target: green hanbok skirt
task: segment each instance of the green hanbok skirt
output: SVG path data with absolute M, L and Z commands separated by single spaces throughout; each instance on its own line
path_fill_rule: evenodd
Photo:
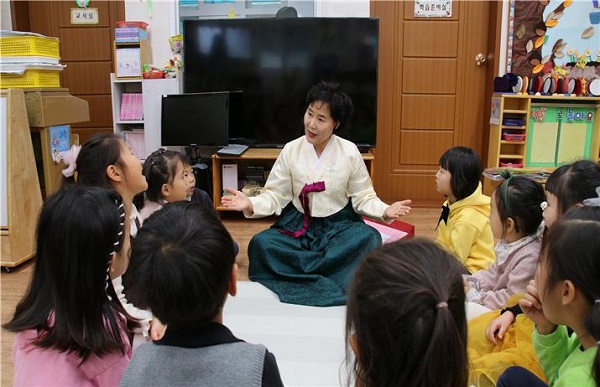
M 341 211 L 324 218 L 311 218 L 307 231 L 297 238 L 281 233 L 281 228 L 293 231 L 301 229 L 304 215 L 295 208 L 292 203 L 288 204 L 277 221 L 268 229 L 254 236 L 250 242 L 248 249 L 249 263 L 249 278 L 262 284 L 277 294 L 282 302 L 295 304 L 319 306 L 345 305 L 347 291 L 354 272 L 358 265 L 368 253 L 383 243 L 379 232 L 364 222 L 360 215 L 355 212 L 350 202 Z

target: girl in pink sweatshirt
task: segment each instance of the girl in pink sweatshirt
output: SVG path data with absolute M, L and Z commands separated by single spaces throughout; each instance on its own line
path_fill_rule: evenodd
M 539 183 L 523 176 L 508 176 L 494 191 L 491 198 L 491 208 L 490 221 L 494 237 L 498 241 L 495 247 L 496 260 L 487 270 L 481 270 L 465 278 L 468 285 L 467 302 L 468 317 L 471 318 L 486 311 L 493 309 L 501 309 L 512 294 L 524 292 L 527 285 L 534 275 L 538 263 L 543 229 L 541 203 L 545 201 L 544 189 Z

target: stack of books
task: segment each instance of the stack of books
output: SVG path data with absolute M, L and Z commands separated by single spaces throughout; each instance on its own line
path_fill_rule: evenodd
M 121 121 L 139 121 L 143 120 L 143 104 L 142 93 L 123 93 L 121 101 L 120 118 Z
M 115 28 L 115 43 L 137 43 L 143 39 L 147 39 L 147 32 L 145 29 L 134 27 L 124 27 L 120 28 Z
M 139 159 L 144 160 L 146 159 L 147 155 L 145 147 L 144 130 L 142 129 L 132 129 L 123 131 L 123 138 L 130 147 L 133 152 Z

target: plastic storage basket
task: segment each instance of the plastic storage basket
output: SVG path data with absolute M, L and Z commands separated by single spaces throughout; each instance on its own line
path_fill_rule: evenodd
M 60 58 L 59 40 L 55 38 L 46 38 L 34 36 L 12 36 L 10 37 L 0 37 L 0 49 L 1 55 L 5 57 L 10 56 L 41 56 L 57 58 Z
M 38 70 L 33 69 L 25 71 L 23 74 L 1 73 L 0 76 L 0 88 L 45 88 L 60 87 L 60 71 Z

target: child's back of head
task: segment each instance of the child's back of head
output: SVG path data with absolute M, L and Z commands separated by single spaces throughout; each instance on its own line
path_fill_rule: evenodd
M 573 163 L 564 165 L 555 170 L 548 179 L 545 186 L 546 191 L 556 196 L 558 203 L 558 214 L 562 215 L 575 205 L 581 203 L 586 199 L 591 198 L 596 196 L 596 188 L 600 186 L 600 165 L 590 160 L 580 160 Z
M 511 176 L 504 181 L 494 190 L 492 206 L 502 224 L 502 236 L 499 238 L 504 238 L 507 228 L 507 220 L 512 218 L 514 231 L 520 235 L 525 236 L 535 234 L 538 230 L 541 222 L 543 218 L 541 205 L 545 200 L 545 194 L 544 189 L 541 184 L 525 176 Z M 491 227 L 495 228 L 493 222 Z
M 115 253 L 120 250 L 123 237 L 124 208 L 119 195 L 107 189 L 70 185 L 63 188 L 45 201 L 38 219 L 36 264 L 29 290 L 17 307 L 14 318 L 4 327 L 16 333 L 29 329 L 38 330 L 38 338 L 33 344 L 43 348 L 72 352 L 85 361 L 92 355 L 102 356 L 114 351 L 125 352 L 129 345 L 126 338 L 127 330 L 135 325 L 128 317 L 117 298 L 109 276 L 110 263 Z
M 416 238 L 386 245 L 370 253 L 356 271 L 348 297 L 346 324 L 346 335 L 356 357 L 354 368 L 358 386 L 414 386 L 427 385 L 450 386 L 466 386 L 467 380 L 465 296 L 462 277 L 463 267 L 455 258 L 431 241 Z
M 219 220 L 209 211 L 193 203 L 184 201 L 169 204 L 149 217 L 141 228 L 132 244 L 130 269 L 136 278 L 132 291 L 139 296 L 138 307 L 149 308 L 160 321 L 171 328 L 202 325 L 212 321 L 217 317 L 225 301 L 231 279 L 235 258 L 231 236 Z

